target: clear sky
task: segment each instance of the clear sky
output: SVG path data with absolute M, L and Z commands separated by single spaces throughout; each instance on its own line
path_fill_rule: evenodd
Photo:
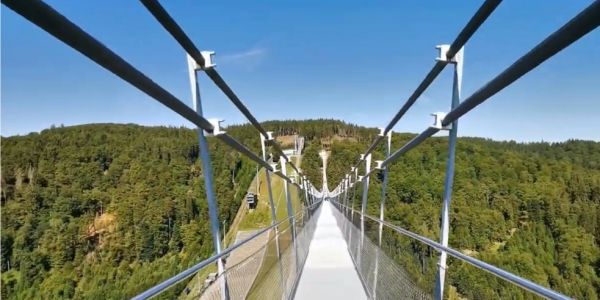
M 380 127 L 385 126 L 434 64 L 437 44 L 450 43 L 483 1 L 345 1 L 163 1 L 164 6 L 202 50 L 214 50 L 219 72 L 259 120 L 281 119 L 334 118 L 367 126 Z M 160 104 L 6 8 L 2 6 L 1 30 L 2 70 L 1 135 L 7 136 L 41 130 L 55 124 L 71 125 L 102 122 L 135 123 L 149 125 L 192 125 Z M 559 141 L 575 138 L 600 141 L 600 29 L 592 32 L 474 110 L 460 121 L 459 135 L 522 141 Z M 184 51 L 137 1 L 48 1 L 48 3 L 182 100 L 191 104 Z M 505 1 L 465 46 L 463 96 L 468 96 L 592 2 L 578 0 L 532 1 Z M 448 67 L 394 129 L 403 132 L 420 132 L 431 123 L 430 112 L 449 111 L 452 70 Z M 201 85 L 206 117 L 221 117 L 229 124 L 245 122 L 244 118 L 216 87 L 204 76 Z

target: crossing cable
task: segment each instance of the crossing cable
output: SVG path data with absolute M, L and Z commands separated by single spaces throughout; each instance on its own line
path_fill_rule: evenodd
M 477 106 L 490 98 L 498 92 L 507 87 L 515 81 L 579 39 L 596 28 L 600 25 L 600 1 L 595 1 L 560 28 L 545 39 L 486 84 L 464 100 L 460 105 L 448 113 L 442 122 L 442 127 L 450 124 Z M 441 128 L 433 127 L 428 128 L 401 147 L 382 162 L 380 167 L 384 168 L 403 154 L 414 148 L 426 139 L 441 130 Z
M 157 0 L 140 0 L 147 9 L 155 18 L 171 35 L 180 45 L 196 62 L 203 69 L 206 74 L 259 132 L 267 139 L 269 139 L 267 132 L 235 93 L 220 75 L 215 68 L 205 68 L 205 61 L 200 51 L 177 23 Z M 301 174 L 299 169 L 293 163 L 282 150 L 278 144 L 273 141 L 272 145 L 281 157 L 282 155 L 286 160 L 298 174 Z
M 98 64 L 161 103 L 207 132 L 212 134 L 215 128 L 208 120 L 198 115 L 195 111 L 130 64 L 114 52 L 44 2 L 37 0 L 2 0 L 2 3 L 28 20 Z M 224 132 L 215 136 L 231 147 L 272 172 L 272 167 L 265 161 L 252 152 L 245 146 Z M 300 188 L 297 183 L 293 183 L 291 179 L 279 172 L 277 175 Z
M 376 138 L 364 154 L 364 157 L 372 152 L 392 129 L 402 117 L 411 107 L 422 94 L 444 69 L 448 62 L 446 61 L 437 61 L 430 71 L 412 94 L 384 129 L 382 133 Z M 501 0 L 486 0 L 477 11 L 453 41 L 446 55 L 449 61 L 453 58 L 456 53 L 461 49 L 477 30 L 487 19 L 501 2 Z M 359 166 L 363 159 L 360 159 L 354 166 L 355 168 Z

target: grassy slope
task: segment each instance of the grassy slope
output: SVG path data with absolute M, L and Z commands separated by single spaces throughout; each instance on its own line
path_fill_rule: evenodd
M 259 200 L 257 208 L 253 211 L 249 211 L 245 202 L 242 202 L 235 219 L 225 235 L 225 245 L 230 246 L 235 241 L 238 231 L 248 231 L 260 229 L 271 225 L 271 212 L 267 187 L 267 183 L 265 170 L 261 169 L 258 174 L 259 184 Z M 276 217 L 278 221 L 287 218 L 287 210 L 286 199 L 283 186 L 284 182 L 279 176 L 271 175 L 273 199 L 276 210 Z M 256 282 L 260 282 L 269 272 L 277 270 L 271 270 L 277 260 L 275 243 L 269 243 L 261 269 L 259 271 Z M 187 287 L 192 291 L 199 290 L 200 286 L 211 272 L 216 272 L 216 265 L 213 264 L 197 273 L 189 283 Z M 289 185 L 293 209 L 296 213 L 302 206 L 299 196 L 299 191 L 295 186 Z M 282 249 L 286 249 L 289 245 L 291 236 L 288 229 L 280 237 L 281 245 Z M 198 294 L 192 293 L 186 295 L 184 291 L 179 299 L 191 299 Z M 257 177 L 255 177 L 249 188 L 249 192 L 256 192 L 256 183 Z M 298 168 L 302 158 L 296 158 L 294 162 Z M 283 231 L 290 226 L 281 224 L 280 231 Z M 288 174 L 291 174 L 292 170 L 288 165 Z M 273 236 L 270 236 L 268 240 L 272 240 Z
M 276 242 L 274 242 L 274 234 L 272 231 L 267 247 L 262 265 L 255 280 L 255 284 L 249 293 L 248 299 L 262 299 L 280 297 L 283 286 L 279 284 L 280 280 L 275 274 L 279 274 Z M 272 176 L 272 188 L 277 220 L 284 220 L 287 216 L 287 208 L 285 195 L 283 186 L 284 180 L 276 176 Z M 289 228 L 289 223 L 285 222 L 279 226 L 280 235 L 279 240 L 280 251 L 285 251 L 291 245 L 291 234 Z M 290 185 L 290 192 L 293 210 L 296 214 L 302 208 L 302 204 L 299 195 L 299 191 L 295 186 Z M 268 194 L 265 183 L 265 187 L 261 186 L 261 201 L 268 203 Z M 270 208 L 266 204 L 266 212 L 270 217 Z M 299 166 L 301 159 L 297 158 L 294 163 Z M 288 175 L 293 171 L 288 166 Z M 260 174 L 264 177 L 264 171 Z

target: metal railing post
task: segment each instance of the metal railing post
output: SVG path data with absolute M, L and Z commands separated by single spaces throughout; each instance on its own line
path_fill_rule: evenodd
M 279 236 L 279 230 L 278 225 L 274 227 L 276 248 L 280 275 L 280 279 L 282 283 L 282 294 L 283 298 L 286 298 L 286 285 L 284 273 L 282 268 L 281 255 L 280 243 Z M 271 213 L 272 225 L 276 224 L 277 222 L 276 208 L 274 202 L 272 188 L 271 172 L 269 169 L 265 168 L 266 181 L 270 207 Z M 268 140 L 263 134 L 259 134 L 261 141 L 261 147 L 263 160 L 267 161 L 266 150 L 266 143 L 273 140 L 272 132 L 267 132 Z
M 368 195 L 369 183 L 370 176 L 364 176 L 362 181 L 363 185 L 363 190 L 361 208 L 361 245 L 364 239 L 364 215 L 366 212 L 366 208 L 368 199 Z M 371 154 L 367 154 L 365 158 L 365 174 L 369 174 L 371 170 L 370 171 L 371 165 Z
M 287 212 L 289 218 L 290 216 L 290 222 L 292 226 L 293 224 L 293 220 L 294 212 L 291 201 L 291 196 L 289 190 L 289 184 L 287 180 L 283 180 L 284 190 L 284 191 L 286 198 Z M 287 176 L 287 162 L 285 158 L 284 157 L 280 157 L 280 163 L 281 171 L 284 176 Z M 295 238 L 295 234 L 294 233 L 293 238 Z
M 379 259 L 382 242 L 383 223 L 379 223 L 378 234 L 378 247 L 376 248 L 375 267 L 374 273 L 373 292 L 372 296 L 375 300 L 377 297 L 378 275 Z M 386 195 L 386 189 L 389 178 L 388 177 L 388 167 L 385 165 L 383 174 L 382 191 L 380 205 L 380 219 L 384 220 L 385 205 Z M 392 132 L 391 130 L 387 134 L 387 139 L 386 158 L 390 156 L 391 150 L 391 144 Z M 377 161 L 378 169 L 383 161 Z M 383 135 L 383 128 L 381 133 Z
M 310 204 L 308 205 L 312 205 L 312 201 L 309 197 L 308 190 L 308 184 L 305 174 L 303 177 L 302 175 L 303 181 L 303 182 L 305 197 L 306 201 Z
M 353 182 L 351 179 L 350 186 L 351 190 L 349 190 L 350 196 L 349 200 L 350 204 L 346 209 L 346 218 L 351 221 L 348 227 L 348 235 L 349 237 L 348 246 L 352 251 L 352 244 L 353 230 L 354 222 L 353 224 L 354 213 L 353 208 L 354 210 L 354 200 L 356 192 L 356 186 L 358 177 L 356 175 Z M 355 173 L 356 168 L 353 168 L 352 173 Z M 352 175 L 349 177 L 352 178 Z
M 221 246 L 220 225 L 218 214 L 217 200 L 215 194 L 213 184 L 213 176 L 210 156 L 208 144 L 203 129 L 198 128 L 199 149 L 203 172 L 208 206 L 210 225 L 215 251 L 218 256 L 222 250 Z M 199 66 L 188 53 L 188 69 L 193 101 L 193 107 L 197 114 L 202 117 L 203 113 L 200 96 L 200 91 L 198 82 L 197 71 L 212 67 L 211 60 L 211 56 L 215 52 L 202 52 L 202 55 L 207 59 L 204 66 Z M 221 298 L 225 300 L 229 300 L 229 292 L 226 275 L 223 275 L 224 269 L 224 264 L 222 259 L 217 259 L 218 274 L 223 276 L 220 281 L 222 293 Z M 218 126 L 218 120 L 216 125 Z
M 291 228 L 292 241 L 294 249 L 296 266 L 296 271 L 298 274 L 298 259 L 296 235 L 296 228 L 295 224 L 296 222 L 294 214 L 294 210 L 292 205 L 290 192 L 289 189 L 289 184 L 287 180 L 283 180 L 284 187 L 284 191 L 286 198 L 287 207 L 287 211 Z M 280 158 L 281 170 L 282 174 L 287 177 L 287 161 L 285 157 L 281 156 Z
M 440 242 L 444 247 L 448 247 L 449 227 L 449 215 L 455 169 L 455 150 L 456 146 L 458 119 L 451 123 L 449 130 L 448 147 L 448 154 L 445 177 L 442 212 L 441 219 L 441 233 Z M 448 45 L 437 46 L 440 51 L 440 58 L 437 60 L 443 60 L 454 64 L 454 70 L 451 109 L 455 109 L 460 104 L 460 95 L 462 84 L 462 80 L 464 52 L 464 48 L 461 48 L 451 60 L 448 59 L 446 53 L 449 49 Z M 443 299 L 446 268 L 447 254 L 445 251 L 441 251 L 438 267 L 438 271 L 435 290 L 434 294 L 436 299 Z
M 351 221 L 353 224 L 354 214 L 354 202 L 356 194 L 356 186 L 357 184 L 360 180 L 358 174 L 358 168 L 354 167 L 353 166 L 352 170 L 354 173 L 355 177 L 354 182 L 352 188 L 353 188 L 351 200 L 351 205 L 350 209 L 351 217 Z
M 344 194 L 344 200 L 343 204 L 347 207 L 349 199 L 350 179 L 351 181 L 349 173 L 348 175 L 347 173 L 345 181 Z M 344 208 L 344 215 L 347 216 L 347 208 Z
M 389 171 L 388 166 L 385 166 L 384 169 L 382 186 L 382 190 L 380 206 L 380 219 L 384 221 L 385 210 L 386 190 L 389 179 Z M 391 147 L 392 131 L 389 131 L 387 135 L 387 139 L 386 158 L 390 156 L 391 152 Z M 378 235 L 378 239 L 379 247 L 381 247 L 382 239 L 382 235 L 383 225 L 384 224 L 380 223 Z
M 300 197 L 304 197 L 307 205 L 305 206 L 309 206 L 310 204 L 309 200 L 307 197 L 307 189 L 305 184 L 306 182 L 303 175 L 302 175 L 298 178 L 302 181 L 298 184 L 296 184 L 296 187 L 299 188 L 298 194 Z
M 342 200 L 342 204 L 347 206 L 348 196 L 349 181 L 349 177 L 347 174 L 343 182 L 343 191 L 344 195 Z M 346 216 L 347 218 L 347 209 L 344 207 L 339 207 L 340 214 L 341 212 L 345 218 Z M 343 224 L 343 229 L 345 235 L 346 233 L 347 226 L 345 221 Z
M 371 154 L 366 155 L 360 158 L 365 160 L 365 176 L 360 176 L 363 186 L 361 206 L 360 223 L 360 237 L 357 254 L 357 263 L 359 267 L 362 267 L 362 250 L 364 242 L 364 216 L 366 212 L 366 207 L 368 199 L 368 195 L 369 181 L 370 176 L 366 175 L 370 173 L 371 158 Z

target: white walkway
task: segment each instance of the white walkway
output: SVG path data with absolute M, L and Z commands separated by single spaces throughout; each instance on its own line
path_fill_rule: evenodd
M 347 245 L 340 230 L 337 225 L 336 220 L 332 212 L 332 208 L 330 202 L 324 202 L 322 209 L 312 241 L 310 245 L 309 252 L 298 286 L 295 299 L 304 299 L 308 300 L 321 299 L 367 299 L 366 295 L 353 263 L 347 249 Z

